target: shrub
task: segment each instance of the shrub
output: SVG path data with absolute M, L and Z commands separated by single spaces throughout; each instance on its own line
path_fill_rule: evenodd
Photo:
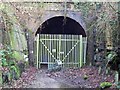
M 108 82 L 102 82 L 101 84 L 100 82 L 100 87 L 103 88 L 108 88 L 112 86 L 112 83 Z

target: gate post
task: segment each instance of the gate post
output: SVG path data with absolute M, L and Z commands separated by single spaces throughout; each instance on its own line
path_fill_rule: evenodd
M 83 50 L 83 41 L 82 43 L 83 39 L 82 41 L 82 35 L 80 35 L 80 67 L 82 67 L 83 62 L 82 58 L 83 60 L 83 58 L 82 54 L 83 56 L 82 52 L 83 54 L 82 48 Z
M 37 34 L 37 60 L 36 64 L 37 66 L 37 70 L 39 67 L 39 34 Z
M 83 50 L 84 48 L 84 66 L 86 63 L 86 55 L 87 43 L 87 37 L 85 37 L 84 46 Z

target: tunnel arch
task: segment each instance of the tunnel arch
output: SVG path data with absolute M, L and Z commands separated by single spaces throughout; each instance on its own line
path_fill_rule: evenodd
M 83 35 L 81 36 L 86 37 L 86 33 L 84 28 L 82 24 L 82 27 L 81 24 L 72 18 L 68 17 L 65 18 L 64 16 L 54 16 L 56 17 L 52 17 L 43 22 L 37 30 L 35 35 L 40 34 L 60 34 L 75 35 Z

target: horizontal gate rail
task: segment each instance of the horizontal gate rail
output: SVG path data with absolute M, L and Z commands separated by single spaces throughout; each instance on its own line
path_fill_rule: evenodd
M 50 40 L 55 41 L 59 41 L 60 39 L 40 39 L 41 42 L 43 40 L 48 41 L 52 41 Z M 76 40 L 74 39 L 75 40 L 69 39 L 61 39 L 62 42 L 63 41 L 81 41 L 77 39 Z

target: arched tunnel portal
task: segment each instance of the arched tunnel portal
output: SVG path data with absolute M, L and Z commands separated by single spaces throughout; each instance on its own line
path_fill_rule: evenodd
M 54 17 L 49 19 L 42 24 L 41 27 L 39 27 L 36 33 L 37 34 L 59 34 L 74 35 L 83 35 L 81 36 L 86 37 L 86 35 L 85 31 L 81 25 L 79 23 L 72 19 L 68 17 L 65 18 L 64 16 L 57 16 L 59 17 Z
M 48 69 L 53 68 L 51 64 L 49 63 L 55 63 L 56 60 L 60 60 L 64 64 L 65 62 L 73 64 L 73 66 L 76 65 L 81 67 L 83 62 L 85 65 L 86 49 L 86 34 L 84 28 L 75 20 L 71 18 L 62 16 L 57 16 L 46 20 L 46 21 L 41 24 L 41 25 L 38 29 L 35 35 L 38 36 L 37 42 L 38 40 L 39 44 L 37 48 L 37 52 L 39 52 L 40 52 L 40 54 L 38 53 L 37 60 L 38 61 L 40 62 L 40 67 L 38 64 L 38 68 L 40 68 L 41 65 L 46 64 L 47 64 L 48 68 Z M 74 61 L 75 59 L 76 61 L 76 62 Z

